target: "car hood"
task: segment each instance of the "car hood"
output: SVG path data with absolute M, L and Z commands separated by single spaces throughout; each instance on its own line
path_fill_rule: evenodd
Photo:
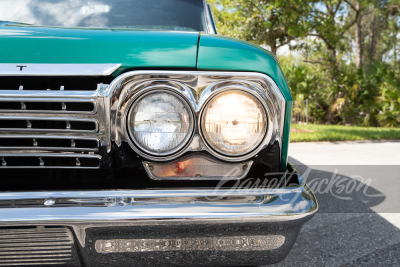
M 192 32 L 139 31 L 135 30 L 97 29 L 75 28 L 43 27 L 0 21 L 0 63 L 30 63 L 53 64 L 76 64 L 117 63 L 122 65 L 120 70 L 136 68 L 144 69 L 149 68 L 196 68 L 197 47 L 200 33 Z

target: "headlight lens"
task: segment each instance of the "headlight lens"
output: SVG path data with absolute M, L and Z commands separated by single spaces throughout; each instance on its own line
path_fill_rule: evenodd
M 163 92 L 154 92 L 146 95 L 137 100 L 132 107 L 128 119 L 128 126 L 131 137 L 140 148 L 146 152 L 155 155 L 166 155 L 175 152 L 184 146 L 191 134 L 193 126 L 193 121 L 192 114 L 189 107 L 186 102 L 176 95 L 171 93 Z
M 237 91 L 220 94 L 210 101 L 206 107 L 202 119 L 202 128 L 203 134 L 210 145 L 219 152 L 228 155 L 241 155 L 249 152 L 255 148 L 262 140 L 266 132 L 267 124 L 266 115 L 264 109 L 258 101 L 248 94 Z

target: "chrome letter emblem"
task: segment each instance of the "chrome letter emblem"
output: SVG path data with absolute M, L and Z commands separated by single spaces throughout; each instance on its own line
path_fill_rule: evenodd
M 20 69 L 20 71 L 22 71 L 24 67 L 25 69 L 27 66 L 18 65 L 15 67 L 19 67 Z

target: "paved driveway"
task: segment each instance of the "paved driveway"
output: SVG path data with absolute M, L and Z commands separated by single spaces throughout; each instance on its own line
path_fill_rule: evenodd
M 282 262 L 272 266 L 400 266 L 400 141 L 369 141 L 367 142 L 333 142 L 311 143 L 295 143 L 291 144 L 289 153 L 291 161 L 304 172 L 311 166 L 312 170 L 307 178 L 313 185 L 317 185 L 316 178 L 327 178 L 330 182 L 339 175 L 355 181 L 356 185 L 362 186 L 361 190 L 353 190 L 351 185 L 341 191 L 337 184 L 328 192 L 326 185 L 319 187 L 316 194 L 319 204 L 319 213 L 304 226 L 293 249 L 287 258 Z M 370 183 L 369 187 L 364 192 L 365 185 Z

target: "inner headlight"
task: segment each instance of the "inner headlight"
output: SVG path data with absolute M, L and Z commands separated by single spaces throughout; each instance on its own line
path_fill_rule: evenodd
M 185 101 L 173 93 L 156 91 L 145 95 L 138 99 L 133 105 L 128 116 L 128 127 L 131 137 L 136 145 L 147 153 L 155 155 L 167 155 L 175 152 L 184 146 L 190 137 L 193 127 L 193 118 L 190 108 Z
M 219 94 L 206 105 L 202 120 L 202 131 L 204 136 L 207 141 L 214 149 L 223 154 L 235 156 L 245 154 L 256 148 L 258 144 L 262 141 L 267 129 L 267 123 L 266 114 L 264 109 L 258 100 L 246 93 L 237 91 L 232 91 Z

